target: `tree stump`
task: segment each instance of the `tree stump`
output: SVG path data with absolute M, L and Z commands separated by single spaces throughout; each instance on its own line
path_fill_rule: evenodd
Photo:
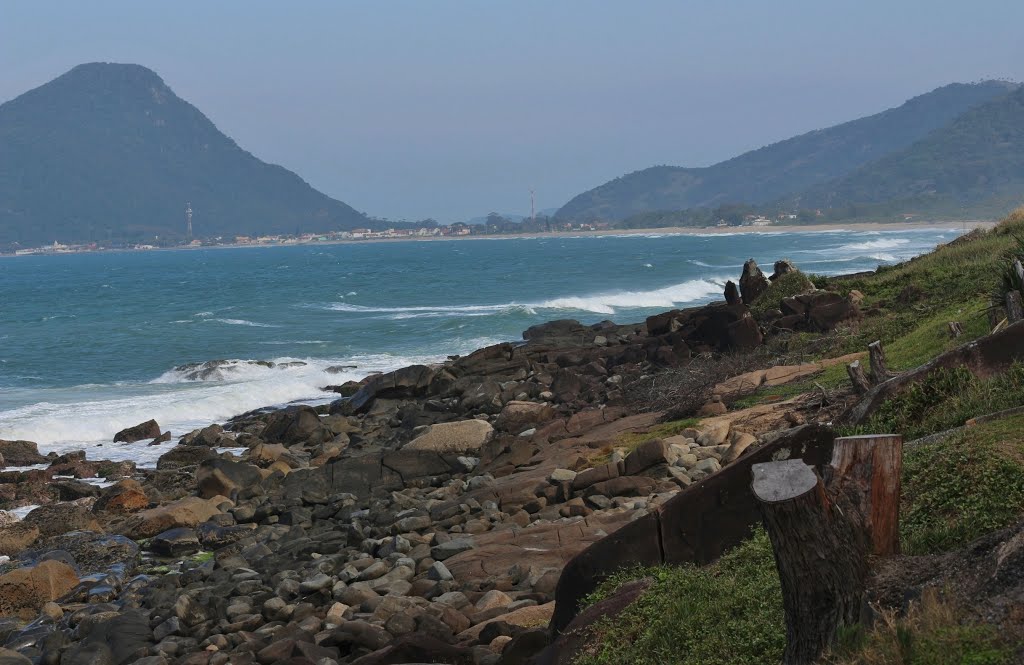
M 1024 319 L 1024 303 L 1022 303 L 1022 299 L 1020 291 L 1012 290 L 1006 294 L 1006 304 L 1007 322 L 1011 324 Z
M 843 496 L 857 508 L 862 529 L 872 555 L 890 555 L 899 553 L 899 510 L 902 462 L 902 437 L 898 435 L 880 434 L 843 437 L 835 439 L 830 467 L 825 474 L 829 493 L 833 496 Z
M 865 394 L 870 389 L 871 385 L 858 359 L 847 366 L 847 371 L 856 394 L 861 395 Z
M 875 385 L 882 383 L 895 375 L 888 370 L 884 351 L 880 340 L 868 344 L 872 377 Z
M 759 501 L 766 530 L 772 543 L 781 582 L 787 629 L 787 644 L 783 659 L 783 665 L 811 665 L 833 641 L 840 626 L 856 623 L 860 616 L 867 572 L 867 547 L 862 530 L 855 525 L 857 506 L 843 504 L 842 495 L 837 501 L 827 494 L 821 479 L 814 470 L 799 459 L 752 465 L 752 491 Z

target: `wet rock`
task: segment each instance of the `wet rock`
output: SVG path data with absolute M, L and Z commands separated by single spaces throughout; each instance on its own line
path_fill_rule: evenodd
M 158 424 L 155 420 L 151 419 L 138 425 L 121 430 L 114 435 L 113 442 L 119 442 L 132 443 L 143 440 L 153 440 L 161 437 L 162 432 Z
M 733 281 L 730 280 L 726 282 L 724 293 L 724 296 L 727 304 L 732 305 L 738 305 L 742 304 L 742 299 L 738 287 Z
M 42 537 L 55 536 L 74 531 L 101 531 L 99 523 L 89 509 L 83 506 L 67 503 L 57 503 L 36 508 L 27 514 L 23 521 L 38 528 Z
M 301 443 L 318 444 L 333 439 L 334 435 L 330 428 L 324 425 L 316 411 L 309 406 L 298 406 L 276 411 L 271 415 L 260 437 L 268 442 L 292 445 Z
M 151 537 L 166 530 L 178 527 L 194 527 L 220 513 L 218 505 L 227 499 L 223 497 L 214 497 L 208 500 L 197 497 L 187 497 L 168 504 L 136 513 L 127 519 L 125 523 L 119 527 L 121 533 L 135 539 Z
M 149 548 L 156 554 L 167 557 L 176 557 L 195 552 L 201 548 L 198 536 L 194 529 L 185 527 L 179 527 L 162 532 L 152 538 Z
M 216 457 L 216 453 L 208 447 L 202 446 L 179 445 L 160 456 L 157 462 L 157 470 L 172 470 L 199 465 L 202 461 Z
M 47 463 L 47 458 L 39 454 L 37 444 L 33 442 L 21 440 L 7 441 L 9 440 L 0 440 L 0 453 L 3 457 L 5 464 L 9 466 L 26 466 Z

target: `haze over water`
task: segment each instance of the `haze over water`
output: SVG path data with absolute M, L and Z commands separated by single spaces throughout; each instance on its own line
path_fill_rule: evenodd
M 920 254 L 959 235 L 959 230 L 918 229 L 910 231 L 846 231 L 780 234 L 590 236 L 381 243 L 21 257 L 0 262 L 0 439 L 30 439 L 46 451 L 88 448 L 90 457 L 129 458 L 149 466 L 185 432 L 256 408 L 296 401 L 325 401 L 337 396 L 319 388 L 417 362 L 437 361 L 499 341 L 518 340 L 528 326 L 558 318 L 574 318 L 589 324 L 605 319 L 628 323 L 667 309 L 720 299 L 725 279 L 737 279 L 744 260 L 753 256 L 769 272 L 774 260 L 788 257 L 807 273 L 834 274 L 865 270 Z M 174 435 L 173 442 L 153 447 L 109 443 L 115 431 L 153 417 Z M 273 361 L 274 367 L 238 362 L 209 380 L 189 380 L 177 366 L 216 359 Z

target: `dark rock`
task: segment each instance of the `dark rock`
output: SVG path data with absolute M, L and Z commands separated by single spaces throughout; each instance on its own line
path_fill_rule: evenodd
M 795 272 L 796 268 L 792 262 L 788 259 L 783 259 L 775 262 L 773 268 L 774 272 L 768 279 L 773 282 L 783 275 L 791 272 Z
M 197 465 L 203 461 L 216 457 L 216 453 L 208 447 L 202 446 L 178 445 L 169 451 L 160 456 L 157 462 L 157 470 L 170 470 L 183 468 Z
M 730 280 L 726 282 L 724 293 L 724 296 L 727 304 L 732 305 L 739 305 L 743 303 L 738 287 L 733 281 Z
M 758 297 L 766 291 L 771 283 L 758 266 L 756 262 L 751 258 L 744 263 L 742 274 L 739 281 L 739 286 L 742 296 L 743 303 L 749 305 L 756 301 Z
M 420 663 L 444 663 L 448 665 L 475 665 L 471 649 L 448 644 L 428 635 L 411 633 L 402 636 L 387 646 L 353 661 L 353 665 L 398 665 Z
M 99 531 L 100 527 L 95 517 L 86 507 L 73 504 L 59 503 L 38 507 L 27 514 L 23 521 L 28 524 L 38 527 L 43 538 L 75 531 Z
M 114 513 L 132 513 L 147 508 L 149 504 L 149 500 L 141 485 L 137 481 L 130 479 L 124 479 L 103 490 L 93 507 L 93 511 L 97 513 L 105 512 Z
M 161 430 L 158 424 L 154 419 L 138 424 L 138 425 L 121 430 L 114 435 L 113 442 L 120 442 L 133 443 L 142 440 L 152 440 L 161 437 Z
M 585 492 L 586 496 L 601 495 L 610 497 L 619 496 L 632 497 L 649 495 L 656 489 L 657 483 L 654 479 L 643 476 L 622 476 L 608 480 L 600 482 L 590 486 Z
M 170 431 L 167 431 L 155 438 L 148 445 L 158 445 L 167 442 L 171 440 L 172 436 Z
M 265 440 L 272 443 L 283 443 L 288 446 L 301 443 L 318 444 L 335 438 L 333 432 L 321 421 L 319 416 L 313 408 L 306 406 L 295 406 L 274 412 L 269 418 L 261 436 Z
M 145 617 L 138 610 L 129 610 L 91 624 L 84 638 L 62 655 L 61 662 L 76 665 L 97 665 L 101 663 L 110 663 L 114 665 L 125 665 L 136 661 L 152 643 L 152 632 Z
M 168 557 L 176 557 L 195 552 L 200 549 L 199 537 L 194 529 L 182 527 L 167 530 L 153 537 L 150 543 L 150 549 L 158 555 Z
M 851 300 L 833 292 L 817 291 L 783 299 L 780 304 L 783 317 L 774 325 L 790 329 L 817 332 L 828 332 L 841 322 L 861 317 L 859 309 Z
M 543 628 L 535 628 L 524 631 L 513 637 L 512 641 L 507 644 L 502 653 L 496 665 L 527 665 L 533 662 L 533 657 L 547 647 L 550 642 L 550 636 L 547 630 Z

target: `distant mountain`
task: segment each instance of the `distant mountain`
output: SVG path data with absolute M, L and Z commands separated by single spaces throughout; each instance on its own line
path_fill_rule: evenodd
M 195 236 L 305 232 L 368 226 L 365 215 L 317 191 L 288 169 L 259 160 L 217 129 L 199 110 L 176 96 L 155 72 L 135 64 L 92 63 L 80 65 L 50 82 L 0 106 L 0 243 L 20 242 L 24 245 L 60 242 L 185 236 L 185 202 L 191 202 Z
M 846 175 L 868 163 L 908 147 L 971 108 L 1005 95 L 1017 87 L 999 80 L 973 84 L 951 84 L 911 99 L 897 108 L 821 130 L 814 131 L 755 150 L 709 167 L 693 168 L 658 166 L 625 175 L 575 197 L 558 211 L 557 217 L 574 220 L 621 219 L 643 212 L 711 207 L 727 203 L 757 204 L 771 202 Z
M 800 205 L 822 208 L 850 208 L 851 217 L 858 212 L 855 208 L 913 210 L 925 212 L 966 210 L 999 215 L 1024 202 L 1024 88 L 971 109 L 912 145 L 865 165 L 843 177 L 811 188 L 800 197 Z

